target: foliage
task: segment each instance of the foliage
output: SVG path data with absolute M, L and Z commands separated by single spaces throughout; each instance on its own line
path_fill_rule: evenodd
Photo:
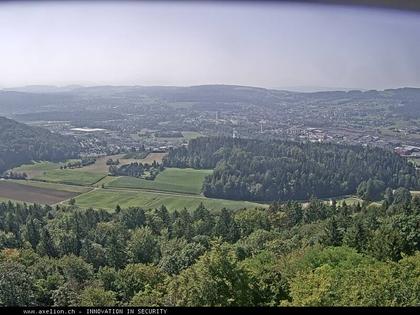
M 320 198 L 344 195 L 354 193 L 361 182 L 368 181 L 369 185 L 368 197 L 376 198 L 378 194 L 377 190 L 383 190 L 386 186 L 394 188 L 399 186 L 408 188 L 419 187 L 419 182 L 416 176 L 415 168 L 403 158 L 392 152 L 378 148 L 329 144 L 286 142 L 271 140 L 235 139 L 218 137 L 210 138 L 201 137 L 190 141 L 187 148 L 183 147 L 171 150 L 164 160 L 165 166 L 174 167 L 215 168 L 213 174 L 207 177 L 203 185 L 204 196 L 237 200 L 272 201 L 293 199 L 298 200 L 304 200 L 314 196 Z
M 0 302 L 5 305 L 46 306 L 127 306 L 222 306 L 335 305 L 404 306 L 420 304 L 420 198 L 409 194 L 405 189 L 386 192 L 388 199 L 381 205 L 324 203 L 314 198 L 304 206 L 295 202 L 274 203 L 267 209 L 251 209 L 211 211 L 202 204 L 192 211 L 185 209 L 170 212 L 164 205 L 156 209 L 128 208 L 117 207 L 113 214 L 103 210 L 79 209 L 77 205 L 53 207 L 0 202 Z

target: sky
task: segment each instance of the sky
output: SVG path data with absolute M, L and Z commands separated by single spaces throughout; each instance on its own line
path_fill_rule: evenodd
M 368 89 L 380 89 L 406 86 L 420 87 L 420 14 L 389 10 L 317 5 L 245 2 L 239 3 L 202 2 L 198 3 L 186 2 L 80 2 L 0 2 L 0 88 L 30 85 L 170 85 L 185 86 L 205 84 L 234 84 L 273 88 L 294 87 L 340 87 Z

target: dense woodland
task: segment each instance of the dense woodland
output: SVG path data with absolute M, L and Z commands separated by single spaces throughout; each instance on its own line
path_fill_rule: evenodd
M 185 306 L 314 305 L 352 305 L 379 306 L 418 305 L 420 301 L 420 197 L 413 198 L 407 189 L 400 188 L 389 194 L 381 206 L 364 204 L 350 205 L 325 204 L 315 198 L 305 207 L 298 203 L 274 204 L 268 209 L 211 212 L 201 204 L 197 209 L 168 212 L 164 206 L 158 209 L 116 208 L 112 214 L 103 210 L 79 209 L 77 205 L 56 207 L 7 203 L 0 203 L 0 305 L 81 306 L 164 306 L 181 305 Z
M 313 196 L 320 198 L 337 196 L 356 193 L 357 188 L 364 181 L 375 180 L 383 184 L 383 190 L 387 187 L 394 188 L 398 187 L 417 188 L 420 183 L 414 166 L 408 163 L 405 159 L 390 151 L 378 148 L 357 146 L 346 146 L 334 144 L 306 143 L 275 141 L 263 141 L 248 139 L 215 138 L 200 138 L 191 140 L 188 146 L 171 150 L 164 160 L 164 165 L 172 167 L 215 168 L 213 174 L 207 177 L 203 185 L 203 192 L 205 196 L 210 197 L 255 201 L 302 200 L 308 199 Z
M 39 160 L 60 161 L 65 159 L 78 157 L 80 148 L 79 145 L 74 138 L 54 134 L 47 130 L 42 128 L 28 126 L 0 116 L 0 174 L 9 169 L 19 165 L 31 162 L 33 160 Z

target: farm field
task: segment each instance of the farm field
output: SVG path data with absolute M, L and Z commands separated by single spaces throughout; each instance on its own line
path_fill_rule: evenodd
M 93 172 L 81 171 L 81 169 L 65 169 L 61 170 L 59 169 L 53 170 L 43 171 L 42 174 L 35 176 L 31 179 L 35 180 L 49 182 L 67 184 L 74 185 L 87 186 L 92 185 L 102 179 L 107 174 L 97 173 Z
M 124 155 L 123 156 L 122 158 L 125 159 L 142 159 L 146 158 L 149 153 L 150 152 L 144 151 L 140 152 L 131 152 Z
M 185 139 L 189 140 L 197 138 L 201 136 L 202 136 L 202 134 L 198 132 L 192 131 L 183 131 L 182 134 Z
M 155 180 L 153 181 L 132 177 L 119 177 L 105 185 L 105 187 L 116 188 L 124 188 L 143 189 L 176 192 L 199 195 L 201 192 L 202 184 L 206 176 L 211 174 L 213 170 L 178 169 L 180 168 L 167 168 L 157 176 Z
M 6 181 L 16 183 L 21 185 L 25 185 L 42 188 L 49 189 L 79 193 L 83 193 L 88 191 L 92 189 L 91 187 L 87 186 L 83 186 L 71 185 L 55 183 L 36 181 L 37 180 L 13 180 L 11 179 Z
M 163 158 L 167 153 L 149 153 L 144 159 L 136 160 L 132 161 L 134 162 L 138 162 L 151 164 L 152 163 L 156 160 L 156 162 L 161 163 Z M 122 164 L 124 164 L 126 160 L 121 160 Z M 132 160 L 128 160 L 126 161 L 130 161 Z
M 41 161 L 39 162 L 35 162 L 32 164 L 25 164 L 20 166 L 13 169 L 15 171 L 35 171 L 39 170 L 41 171 L 55 169 L 59 168 L 60 164 L 60 163 L 45 161 Z
M 116 155 L 98 157 L 95 163 L 79 168 L 73 169 L 74 171 L 98 173 L 103 174 L 104 177 L 108 172 L 109 166 L 105 164 L 108 159 L 114 159 L 112 160 L 121 159 L 125 155 L 123 154 L 118 154 Z
M 41 161 L 43 162 L 35 162 L 32 164 L 25 164 L 12 170 L 16 172 L 24 172 L 28 175 L 28 179 L 36 181 L 40 181 L 54 183 L 60 183 L 64 184 L 86 186 L 91 185 L 98 181 L 105 176 L 106 176 L 108 168 L 106 170 L 93 168 L 96 164 L 81 168 L 69 169 L 60 169 L 60 166 L 74 160 L 67 160 L 67 161 L 60 163 Z
M 156 160 L 161 160 L 165 153 L 150 153 L 145 159 L 139 160 L 121 159 L 123 155 L 117 155 L 98 158 L 96 163 L 82 168 L 72 169 L 60 169 L 60 163 L 43 162 L 20 166 L 19 171 L 27 171 L 34 172 L 31 180 L 11 180 L 3 181 L 3 185 L 0 189 L 0 201 L 12 200 L 23 202 L 33 202 L 47 204 L 66 203 L 71 198 L 75 198 L 78 206 L 86 208 L 90 207 L 107 209 L 112 211 L 118 204 L 122 207 L 136 206 L 147 208 L 159 207 L 164 203 L 170 210 L 187 208 L 194 209 L 202 202 L 210 209 L 219 210 L 224 207 L 231 209 L 237 209 L 247 207 L 267 206 L 257 203 L 207 198 L 200 195 L 203 180 L 207 175 L 211 174 L 212 170 L 203 170 L 168 168 L 159 174 L 154 181 L 150 181 L 131 177 L 117 177 L 107 176 L 108 168 L 106 164 L 107 158 L 120 159 L 122 164 L 133 162 L 144 162 Z
M 243 201 L 235 201 L 219 199 L 213 199 L 200 196 L 174 194 L 166 192 L 156 192 L 122 189 L 96 189 L 80 195 L 76 197 L 76 204 L 81 207 L 86 207 L 101 208 L 113 211 L 118 204 L 123 208 L 133 206 L 147 208 L 145 209 L 159 207 L 163 204 L 170 210 L 179 210 L 185 208 L 190 210 L 194 209 L 202 202 L 208 208 L 214 210 L 219 210 L 225 207 L 232 210 L 243 208 L 266 207 L 266 205 Z
M 25 164 L 15 168 L 11 171 L 18 172 L 25 172 L 28 176 L 30 178 L 41 175 L 44 171 L 58 169 L 60 168 L 60 163 L 50 162 L 46 161 L 42 161 L 40 162 L 35 162 L 32 164 Z
M 47 204 L 51 205 L 71 198 L 77 196 L 80 192 L 74 192 L 55 189 L 43 187 L 39 187 L 32 185 L 19 184 L 19 183 L 12 181 L 0 181 L 0 199 L 4 201 L 7 200 L 12 200 L 31 203 Z

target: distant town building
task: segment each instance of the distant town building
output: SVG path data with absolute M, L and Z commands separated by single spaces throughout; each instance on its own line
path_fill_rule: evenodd
M 239 133 L 234 129 L 232 134 L 232 138 L 235 139 L 235 138 L 239 138 Z

